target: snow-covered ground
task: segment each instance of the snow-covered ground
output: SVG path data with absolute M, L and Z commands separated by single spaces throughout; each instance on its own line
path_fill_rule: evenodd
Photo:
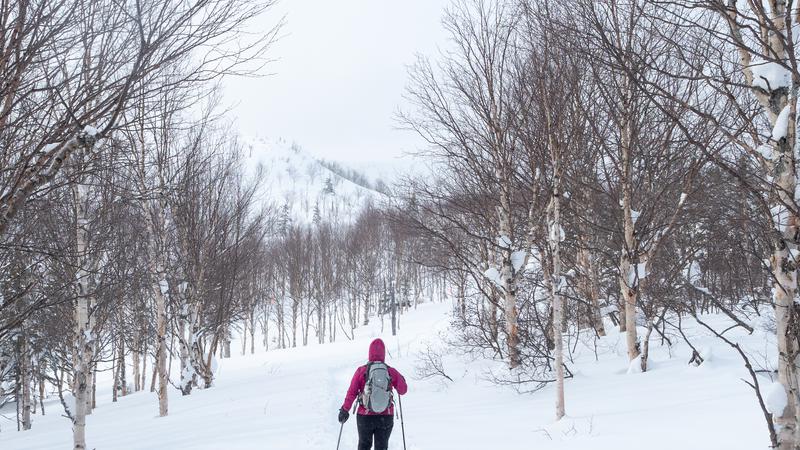
M 354 341 L 264 352 L 220 361 L 216 385 L 183 398 L 175 388 L 170 392 L 169 417 L 159 418 L 155 393 L 140 392 L 110 403 L 110 383 L 101 375 L 98 386 L 98 407 L 87 420 L 87 444 L 93 449 L 243 449 L 299 450 L 335 449 L 339 427 L 336 416 L 354 369 L 365 361 L 369 341 L 380 335 L 387 343 L 387 361 L 405 375 L 411 388 L 402 402 L 408 448 L 419 450 L 471 449 L 650 450 L 699 449 L 708 450 L 767 449 L 769 444 L 765 427 L 753 393 L 741 379 L 747 378 L 738 355 L 694 326 L 686 331 L 708 359 L 700 368 L 686 365 L 691 353 L 686 345 L 675 341 L 673 348 L 654 346 L 651 372 L 627 374 L 623 336 L 615 332 L 596 342 L 588 338 L 576 347 L 575 377 L 566 382 L 567 417 L 554 424 L 554 392 L 551 386 L 533 394 L 521 395 L 506 387 L 497 387 L 486 381 L 487 370 L 503 370 L 501 365 L 483 361 L 470 361 L 452 352 L 444 357 L 444 369 L 456 382 L 433 380 L 419 381 L 414 378 L 417 353 L 429 344 L 439 345 L 439 335 L 448 333 L 450 304 L 425 304 L 403 316 L 399 335 L 392 338 L 388 325 L 382 334 L 379 320 L 359 330 Z M 0 421 L 0 449 L 62 449 L 71 447 L 71 428 L 57 401 L 48 401 L 45 416 L 35 416 L 32 431 L 15 432 L 12 409 L 6 408 Z M 770 352 L 763 333 L 748 336 L 736 330 L 725 335 L 737 337 L 754 356 Z M 357 441 L 354 419 L 344 425 L 341 449 L 354 449 Z M 399 420 L 389 448 L 403 449 Z M 711 317 L 712 322 L 723 323 L 720 317 Z

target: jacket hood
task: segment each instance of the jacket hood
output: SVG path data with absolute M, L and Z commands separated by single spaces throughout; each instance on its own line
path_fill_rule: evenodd
M 369 348 L 369 361 L 377 361 L 384 362 L 385 356 L 385 345 L 383 341 L 378 337 L 377 339 L 373 340 Z

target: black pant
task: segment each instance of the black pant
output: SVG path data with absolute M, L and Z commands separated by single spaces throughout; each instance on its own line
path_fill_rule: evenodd
M 391 434 L 393 426 L 393 415 L 357 415 L 357 426 L 359 438 L 358 450 L 371 450 L 373 443 L 373 435 L 374 437 L 374 450 L 387 450 L 389 438 Z

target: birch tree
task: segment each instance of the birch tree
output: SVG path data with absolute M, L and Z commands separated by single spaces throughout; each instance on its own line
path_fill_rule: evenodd
M 512 129 L 516 112 L 512 98 L 513 78 L 511 72 L 516 29 L 514 5 L 504 1 L 490 6 L 482 2 L 465 1 L 457 4 L 446 16 L 445 27 L 451 35 L 456 51 L 443 57 L 438 70 L 434 69 L 429 61 L 421 60 L 414 71 L 409 96 L 416 106 L 418 116 L 408 116 L 403 120 L 431 145 L 431 156 L 442 158 L 455 171 L 473 178 L 487 199 L 487 206 L 496 214 L 494 233 L 491 244 L 493 259 L 488 262 L 485 276 L 503 299 L 502 307 L 509 367 L 516 368 L 521 363 L 517 297 L 519 284 L 530 252 L 532 228 L 530 224 L 534 210 L 533 201 L 521 216 L 516 204 L 528 198 L 530 188 L 521 193 L 517 191 L 517 163 L 520 159 L 518 143 Z
M 796 133 L 797 90 L 800 83 L 793 31 L 800 17 L 799 7 L 791 2 L 772 0 L 744 3 L 729 1 L 703 2 L 697 5 L 687 2 L 677 2 L 678 10 L 672 9 L 673 4 L 665 4 L 660 11 L 661 22 L 680 27 L 696 42 L 707 43 L 688 50 L 675 46 L 690 61 L 703 54 L 705 88 L 726 101 L 731 113 L 723 115 L 717 111 L 695 106 L 691 111 L 696 116 L 706 118 L 732 143 L 726 152 L 711 152 L 714 163 L 742 184 L 752 201 L 765 233 L 770 235 L 769 268 L 772 285 L 772 298 L 777 325 L 778 379 L 785 391 L 787 404 L 783 411 L 772 412 L 777 427 L 773 427 L 771 418 L 767 417 L 774 445 L 781 449 L 794 449 L 800 447 L 800 409 L 798 405 L 797 333 L 791 325 L 796 319 L 797 264 L 792 254 L 798 244 Z M 695 21 L 689 22 L 675 14 L 693 10 Z
M 590 121 L 602 153 L 599 167 L 602 189 L 618 204 L 619 238 L 618 282 L 623 306 L 620 330 L 625 331 L 628 357 L 631 362 L 638 361 L 630 370 L 647 370 L 646 342 L 639 340 L 636 317 L 641 312 L 645 313 L 648 331 L 652 330 L 653 314 L 648 314 L 652 308 L 640 308 L 645 299 L 645 283 L 653 269 L 653 263 L 669 237 L 681 223 L 680 218 L 697 172 L 708 159 L 696 149 L 708 142 L 709 133 L 703 131 L 700 121 L 688 127 L 697 135 L 696 141 L 686 138 L 686 128 L 677 118 L 686 108 L 687 100 L 697 92 L 697 83 L 664 75 L 657 67 L 680 67 L 681 60 L 668 51 L 671 45 L 649 14 L 655 8 L 647 2 L 612 2 L 605 4 L 589 1 L 582 2 L 579 11 L 585 39 L 585 56 L 591 56 L 595 63 L 589 66 L 597 95 L 593 100 L 598 102 L 612 126 L 602 131 L 596 121 Z M 684 64 L 681 68 L 696 74 L 693 67 Z M 648 58 L 659 62 L 648 65 Z M 650 89 L 658 85 L 657 95 Z

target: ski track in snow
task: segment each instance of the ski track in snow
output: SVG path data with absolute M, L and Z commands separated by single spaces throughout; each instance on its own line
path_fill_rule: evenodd
M 383 333 L 379 317 L 368 326 L 356 329 L 356 340 L 265 352 L 221 360 L 215 387 L 182 398 L 179 391 L 171 388 L 169 417 L 158 418 L 156 394 L 141 392 L 121 398 L 117 404 L 110 402 L 110 379 L 102 372 L 98 381 L 98 408 L 87 419 L 87 443 L 91 449 L 138 449 L 213 450 L 221 449 L 334 450 L 340 427 L 336 416 L 355 368 L 365 362 L 369 342 L 379 335 L 387 344 L 387 362 L 401 371 L 409 382 L 409 394 L 403 397 L 408 450 L 518 449 L 555 450 L 688 450 L 767 450 L 769 441 L 753 392 L 740 380 L 746 376 L 740 360 L 725 345 L 688 326 L 686 330 L 698 348 L 708 350 L 709 360 L 700 367 L 687 366 L 690 350 L 677 339 L 671 351 L 658 345 L 660 338 L 654 335 L 651 345 L 651 372 L 628 375 L 623 336 L 609 327 L 609 336 L 597 342 L 598 361 L 591 345 L 581 345 L 571 366 L 576 376 L 566 382 L 567 417 L 554 424 L 554 391 L 551 386 L 533 394 L 520 395 L 505 387 L 497 387 L 486 381 L 488 371 L 504 373 L 503 363 L 471 360 L 450 350 L 443 355 L 444 367 L 455 383 L 415 379 L 416 354 L 428 343 L 436 344 L 449 323 L 450 304 L 425 304 L 401 317 L 399 335 L 393 338 L 387 319 Z M 35 416 L 32 431 L 15 432 L 13 405 L 7 405 L 0 417 L 0 448 L 18 450 L 62 449 L 71 447 L 71 428 L 57 400 L 46 401 L 47 416 Z M 763 332 L 752 335 L 736 334 L 754 355 L 766 352 L 774 359 Z M 357 445 L 356 419 L 352 414 L 342 431 L 341 450 L 353 450 Z M 400 421 L 396 419 L 389 449 L 403 449 Z M 712 323 L 722 324 L 722 318 L 712 317 Z M 232 349 L 241 350 L 235 341 Z

